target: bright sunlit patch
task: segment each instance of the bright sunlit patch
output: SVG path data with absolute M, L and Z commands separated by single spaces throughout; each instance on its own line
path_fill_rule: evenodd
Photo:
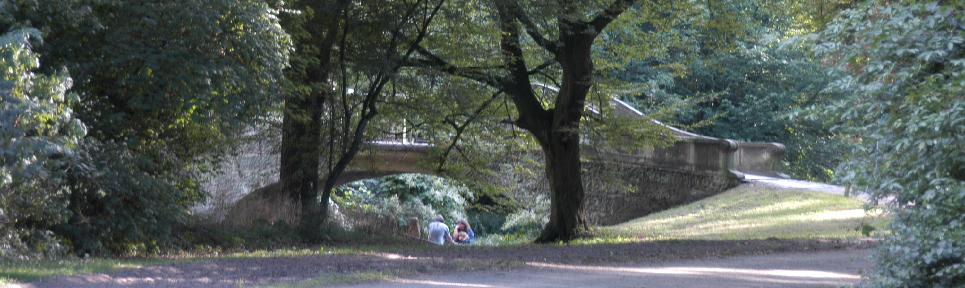
M 389 253 L 385 253 L 381 256 L 384 258 L 389 259 L 403 259 L 404 257 L 398 254 Z
M 744 276 L 768 276 L 802 278 L 813 278 L 859 280 L 861 276 L 855 275 L 823 271 L 807 270 L 782 270 L 776 269 L 772 270 L 752 269 L 719 268 L 707 267 L 673 267 L 651 268 L 637 268 L 613 267 L 562 265 L 536 262 L 527 262 L 527 265 L 535 267 L 578 270 L 591 271 L 614 272 L 624 272 L 648 274 L 666 274 L 689 275 Z
M 405 256 L 399 254 L 393 253 L 380 253 L 375 255 L 383 258 L 392 260 L 407 259 L 420 259 L 419 257 Z
M 806 207 L 812 205 L 820 205 L 820 202 L 815 200 L 803 200 L 795 201 L 783 201 L 745 211 L 741 214 L 765 214 L 777 211 L 784 211 Z
M 503 287 L 501 286 L 497 286 L 478 284 L 459 283 L 447 282 L 435 281 L 421 280 L 417 280 L 401 279 L 394 282 L 404 283 L 426 285 L 440 286 L 451 287 L 479 287 L 483 288 L 492 287 L 490 288 Z
M 825 212 L 813 215 L 800 216 L 801 220 L 841 220 L 850 219 L 861 218 L 865 216 L 865 211 L 862 209 L 852 209 L 854 210 L 833 211 Z

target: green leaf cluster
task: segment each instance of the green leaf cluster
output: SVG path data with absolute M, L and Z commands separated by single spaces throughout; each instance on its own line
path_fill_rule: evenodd
M 965 285 L 965 229 L 962 220 L 965 215 L 965 120 L 965 27 L 961 2 L 869 1 L 854 9 L 843 11 L 817 38 L 818 50 L 828 63 L 835 63 L 842 77 L 830 87 L 846 96 L 824 110 L 825 119 L 835 130 L 850 136 L 855 147 L 839 168 L 840 180 L 872 194 L 875 203 L 889 204 L 893 211 L 892 221 L 875 257 L 878 265 L 870 275 L 869 287 L 960 287 Z
M 88 126 L 89 137 L 123 144 L 133 151 L 151 158 L 158 164 L 151 173 L 175 182 L 179 188 L 200 195 L 196 181 L 200 172 L 208 169 L 208 163 L 218 158 L 231 148 L 232 138 L 247 122 L 261 117 L 260 112 L 277 96 L 289 49 L 287 36 L 278 24 L 277 12 L 265 3 L 257 0 L 184 1 L 60 0 L 3 0 L 3 8 L 0 12 L 0 30 L 24 26 L 35 27 L 44 33 L 47 43 L 36 50 L 47 71 L 68 68 L 76 84 L 72 89 L 84 101 L 73 103 L 76 116 Z
M 35 226 L 31 222 L 50 223 L 63 222 L 66 217 L 65 202 L 68 194 L 62 186 L 65 181 L 64 172 L 77 157 L 77 145 L 86 132 L 85 126 L 74 117 L 70 104 L 77 101 L 77 95 L 66 91 L 71 87 L 71 79 L 63 69 L 52 75 L 36 74 L 35 70 L 39 67 L 38 57 L 31 49 L 30 38 L 40 40 L 40 31 L 33 29 L 17 29 L 0 36 L 0 114 L 0 238 L 0 258 L 42 258 L 55 257 L 65 250 L 51 233 Z
M 167 182 L 150 174 L 157 166 L 152 159 L 138 155 L 122 145 L 85 138 L 86 128 L 69 106 L 79 101 L 76 94 L 67 92 L 72 83 L 64 69 L 48 76 L 37 72 L 39 61 L 29 45 L 28 37 L 39 39 L 40 32 L 35 29 L 17 29 L 0 37 L 1 72 L 0 109 L 0 177 L 0 230 L 2 234 L 3 258 L 53 258 L 71 249 L 78 254 L 95 254 L 108 252 L 138 254 L 177 245 L 172 233 L 176 224 L 184 222 L 188 207 L 195 199 Z
M 383 216 L 393 218 L 400 227 L 407 225 L 409 217 L 416 217 L 422 222 L 430 221 L 437 214 L 443 215 L 447 221 L 452 222 L 465 217 L 466 199 L 473 199 L 473 194 L 464 186 L 444 178 L 420 174 L 401 174 L 359 181 L 340 186 L 333 197 L 333 201 L 340 205 L 340 210 L 360 210 L 379 214 Z
M 722 35 L 717 23 L 682 22 L 673 27 L 674 33 L 682 36 L 686 45 L 664 56 L 630 60 L 621 72 L 616 70 L 609 72 L 628 82 L 638 83 L 643 88 L 625 100 L 646 112 L 653 113 L 669 109 L 674 111 L 666 122 L 687 128 L 699 134 L 751 142 L 782 142 L 787 148 L 784 171 L 796 178 L 829 181 L 833 167 L 837 165 L 838 138 L 815 120 L 798 116 L 799 110 L 828 102 L 836 95 L 821 92 L 833 79 L 813 56 L 809 55 L 808 47 L 798 39 L 791 37 L 801 29 L 791 6 L 801 4 L 787 1 L 751 1 L 728 2 L 707 13 L 692 16 L 698 19 L 705 17 L 715 18 L 714 14 L 741 15 L 736 20 L 741 24 L 730 28 L 740 30 Z M 721 37 L 728 38 L 721 44 Z
M 4 88 L 3 117 L 3 141 L 3 210 L 18 210 L 5 214 L 4 224 L 32 235 L 48 235 L 70 246 L 76 254 L 141 254 L 177 246 L 176 228 L 188 218 L 188 207 L 205 198 L 199 176 L 233 148 L 235 136 L 265 115 L 260 112 L 276 99 L 283 81 L 282 70 L 287 64 L 290 40 L 278 24 L 277 11 L 261 0 L 190 1 L 52 0 L 0 0 L 0 30 L 37 27 L 28 33 L 44 35 L 45 44 L 34 47 L 32 52 L 23 49 L 27 41 L 3 41 Z

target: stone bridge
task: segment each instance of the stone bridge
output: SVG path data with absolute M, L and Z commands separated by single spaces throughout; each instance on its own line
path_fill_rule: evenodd
M 616 224 L 675 206 L 692 202 L 716 194 L 733 187 L 744 178 L 744 173 L 781 178 L 788 178 L 778 170 L 785 148 L 781 143 L 753 143 L 703 136 L 670 127 L 679 140 L 671 146 L 624 153 L 604 153 L 591 148 L 584 148 L 584 168 L 587 172 L 587 216 L 591 222 L 604 225 Z M 375 155 L 361 155 L 356 158 L 354 171 L 346 171 L 338 181 L 339 184 L 375 177 L 403 173 L 433 173 L 418 164 L 429 148 L 428 144 L 405 142 L 373 142 L 371 151 L 380 151 Z M 604 173 L 616 175 L 637 191 L 607 191 L 590 181 L 594 173 Z M 642 117 L 642 113 L 624 102 L 614 99 L 611 104 L 617 113 L 633 117 Z
M 780 178 L 788 178 L 778 170 L 785 147 L 778 143 L 749 143 L 703 136 L 670 127 L 679 140 L 671 146 L 625 153 L 603 152 L 584 146 L 584 158 L 587 216 L 592 223 L 606 225 L 618 223 L 717 194 L 734 186 L 744 178 L 745 173 Z M 231 203 L 245 197 L 234 207 L 245 206 L 247 201 L 260 201 L 280 192 L 276 171 L 265 167 L 277 167 L 278 156 L 272 153 L 272 144 L 267 142 L 244 148 L 242 153 L 222 167 L 232 168 L 207 181 L 206 188 L 212 192 L 214 202 L 194 208 L 199 211 L 216 210 L 220 203 Z M 338 185 L 358 180 L 402 173 L 416 173 L 433 174 L 431 170 L 418 166 L 429 147 L 427 143 L 395 142 L 372 142 L 369 150 L 378 152 L 358 155 L 349 171 L 344 172 L 337 181 Z M 616 113 L 641 118 L 642 113 L 622 101 L 614 99 L 611 103 Z M 290 217 L 287 212 L 271 212 L 285 214 L 257 216 L 250 212 L 234 213 L 227 218 L 267 218 Z M 632 190 L 607 188 L 593 179 L 617 179 Z M 250 187 L 262 187 L 247 195 L 238 193 L 249 191 Z M 250 204 L 251 208 L 265 206 Z

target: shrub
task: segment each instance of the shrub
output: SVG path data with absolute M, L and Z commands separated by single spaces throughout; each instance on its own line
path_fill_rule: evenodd
M 0 247 L 4 257 L 15 258 L 49 257 L 65 251 L 59 243 L 62 238 L 77 254 L 118 253 L 138 253 L 174 246 L 172 226 L 184 220 L 187 214 L 186 207 L 202 196 L 184 191 L 195 191 L 168 184 L 170 179 L 181 178 L 178 171 L 169 170 L 158 174 L 157 164 L 151 158 L 136 154 L 121 145 L 85 139 L 86 128 L 74 115 L 70 107 L 80 101 L 75 94 L 67 92 L 72 81 L 64 69 L 51 75 L 38 75 L 31 71 L 39 68 L 39 60 L 30 49 L 28 40 L 32 37 L 39 38 L 39 30 L 21 29 L 3 35 L 0 39 L 0 116 L 0 223 Z
M 538 234 L 549 221 L 550 208 L 551 202 L 543 195 L 537 195 L 531 204 L 514 212 L 506 217 L 506 221 L 500 229 L 504 231 L 516 231 L 516 233 L 520 233 L 528 235 L 533 235 Z
M 65 187 L 69 193 L 69 201 L 66 205 L 68 216 L 67 220 L 48 227 L 69 241 L 76 254 L 139 254 L 153 252 L 166 248 L 176 248 L 177 240 L 174 228 L 187 221 L 188 213 L 187 208 L 201 197 L 185 191 L 191 191 L 172 185 L 164 176 L 151 173 L 155 164 L 152 160 L 113 143 L 99 143 L 92 140 L 85 140 L 80 147 L 78 167 L 68 174 Z
M 841 13 L 820 36 L 819 52 L 826 56 L 829 63 L 839 63 L 843 78 L 831 86 L 848 96 L 827 108 L 824 114 L 835 130 L 851 135 L 855 147 L 839 170 L 841 181 L 855 185 L 858 191 L 871 191 L 875 204 L 888 203 L 893 210 L 891 222 L 875 256 L 877 266 L 870 276 L 869 287 L 965 287 L 965 206 L 965 119 L 965 26 L 962 22 L 964 4 L 959 2 L 872 1 Z
M 375 179 L 363 180 L 347 184 L 339 188 L 333 197 L 333 201 L 337 206 L 340 212 L 346 215 L 344 219 L 346 226 L 352 228 L 371 225 L 378 221 L 386 221 L 397 227 L 402 227 L 406 225 L 409 218 L 416 217 L 424 222 L 429 221 L 436 214 L 442 214 L 450 223 L 465 216 L 466 197 L 472 198 L 472 194 L 466 187 L 443 178 L 420 174 L 399 174 Z
M 39 38 L 40 32 L 34 29 L 19 29 L 0 35 L 0 122 L 0 258 L 47 258 L 55 256 L 63 251 L 57 238 L 45 229 L 50 225 L 64 222 L 68 215 L 66 205 L 69 193 L 62 186 L 69 168 L 76 160 L 76 145 L 86 132 L 85 126 L 73 117 L 70 105 L 78 100 L 76 94 L 66 93 L 72 82 L 65 70 L 51 75 L 39 75 L 31 72 L 39 67 L 39 60 L 30 48 L 29 38 Z

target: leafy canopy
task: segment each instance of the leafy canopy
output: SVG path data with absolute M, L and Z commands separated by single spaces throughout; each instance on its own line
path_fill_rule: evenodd
M 157 165 L 151 172 L 178 184 L 179 188 L 200 194 L 196 180 L 198 173 L 207 168 L 205 164 L 229 150 L 232 138 L 247 122 L 260 117 L 260 112 L 277 94 L 289 51 L 287 36 L 278 24 L 275 10 L 260 0 L 221 0 L 213 1 L 181 0 L 160 2 L 112 0 L 38 0 L 26 1 L 2 0 L 3 7 L 0 11 L 0 30 L 31 25 L 44 33 L 48 43 L 36 49 L 47 70 L 69 69 L 76 84 L 73 89 L 84 101 L 74 104 L 77 117 L 89 127 L 89 136 L 102 141 L 117 141 L 132 150 L 155 159 Z
M 78 101 L 76 94 L 66 92 L 71 85 L 71 80 L 63 69 L 52 75 L 36 74 L 35 70 L 40 67 L 38 58 L 31 48 L 30 39 L 41 40 L 40 31 L 33 29 L 16 29 L 0 36 L 0 238 L 0 259 L 13 259 L 54 257 L 64 252 L 64 247 L 47 231 L 30 227 L 31 222 L 59 222 L 66 219 L 65 203 L 67 192 L 62 186 L 65 181 L 63 167 L 76 159 L 77 144 L 86 132 L 85 126 L 74 117 L 70 104 Z
M 965 184 L 965 90 L 965 27 L 962 23 L 965 5 L 960 2 L 928 2 L 875 0 L 843 12 L 817 37 L 818 50 L 828 63 L 836 63 L 841 76 L 830 88 L 841 92 L 845 97 L 829 106 L 823 115 L 834 130 L 848 135 L 855 146 L 839 169 L 840 179 L 872 194 L 875 203 L 887 203 L 893 207 L 893 220 L 875 257 L 878 265 L 871 275 L 870 287 L 962 287 L 965 283 Z
M 670 109 L 677 113 L 665 122 L 688 128 L 702 135 L 752 142 L 781 142 L 787 147 L 784 171 L 797 178 L 829 181 L 836 162 L 837 137 L 813 120 L 796 117 L 790 112 L 816 105 L 820 106 L 834 98 L 832 93 L 820 93 L 832 79 L 816 59 L 809 55 L 808 46 L 795 39 L 787 40 L 801 29 L 794 7 L 800 3 L 788 1 L 769 1 L 749 0 L 728 2 L 716 8 L 739 16 L 738 32 L 730 33 L 727 43 L 721 43 L 719 29 L 715 24 L 695 25 L 685 21 L 671 28 L 677 35 L 685 35 L 688 40 L 677 52 L 657 57 L 629 59 L 623 70 L 607 71 L 615 76 L 643 87 L 639 92 L 626 98 L 628 102 L 650 113 Z

